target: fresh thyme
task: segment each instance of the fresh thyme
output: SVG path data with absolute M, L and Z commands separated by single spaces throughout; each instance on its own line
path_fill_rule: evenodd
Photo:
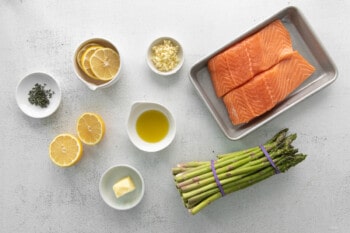
M 39 106 L 42 108 L 46 108 L 50 103 L 50 100 L 55 93 L 55 92 L 50 89 L 46 90 L 45 87 L 46 87 L 46 83 L 45 83 L 42 85 L 38 83 L 36 83 L 32 89 L 28 92 L 29 97 L 28 99 L 30 103 L 34 105 Z

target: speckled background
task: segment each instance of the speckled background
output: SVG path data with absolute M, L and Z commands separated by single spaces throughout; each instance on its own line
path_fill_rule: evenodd
M 2 86 L 0 112 L 1 116 L 0 127 L 2 133 L 0 151 L 0 232 L 53 232 L 174 232 L 244 232 L 277 233 L 281 232 L 318 233 L 322 232 L 343 233 L 350 232 L 350 158 L 347 147 L 349 143 L 349 106 L 350 72 L 348 58 L 350 52 L 348 15 L 350 11 L 350 3 L 345 0 L 328 1 L 324 0 L 295 1 L 289 0 L 244 1 L 204 0 L 183 1 L 87 0 L 67 1 L 45 0 L 0 0 L 0 78 Z M 196 93 L 188 78 L 189 69 L 196 61 L 220 47 L 282 9 L 292 5 L 297 6 L 302 12 L 338 67 L 339 77 L 335 83 L 294 107 L 248 136 L 238 141 L 231 141 L 226 138 Z M 171 167 L 182 161 L 211 159 L 218 154 L 258 145 L 283 127 L 289 127 L 292 132 L 298 133 L 297 147 L 309 156 L 303 163 L 287 172 L 217 201 L 195 216 L 191 216 L 184 207 L 172 180 Z M 139 100 L 152 101 L 163 104 L 171 110 L 177 121 L 177 134 L 173 143 L 163 151 L 155 153 L 144 153 L 135 148 L 127 137 L 126 120 L 132 103 Z M 120 50 L 123 61 L 121 79 L 117 84 L 107 89 L 92 92 L 76 78 L 73 70 L 72 61 L 75 48 L 83 41 L 93 37 L 104 37 L 114 42 Z M 107 129 L 104 141 L 93 147 L 85 146 L 84 158 L 76 166 L 64 169 L 55 166 L 48 157 L 48 145 L 55 135 L 65 132 L 74 133 L 77 116 L 86 111 L 98 112 L 105 120 Z M 31 119 L 21 112 L 15 101 L 15 89 L 19 80 L 28 74 L 37 71 L 45 72 L 53 76 L 60 82 L 63 96 L 61 105 L 56 113 L 46 119 Z M 108 167 L 120 163 L 126 163 L 136 167 L 143 175 L 146 186 L 144 200 L 132 210 L 122 212 L 111 209 L 100 198 L 98 184 L 101 175 Z M 162 78 L 152 74 L 145 62 L 146 49 L 153 39 L 164 35 L 173 36 L 183 44 L 185 55 L 185 64 L 179 73 L 170 78 Z

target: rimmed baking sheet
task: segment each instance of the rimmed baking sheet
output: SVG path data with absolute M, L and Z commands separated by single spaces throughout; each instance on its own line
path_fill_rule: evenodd
M 192 83 L 225 135 L 232 140 L 238 140 L 274 118 L 291 107 L 327 86 L 337 79 L 337 70 L 334 64 L 299 10 L 295 7 L 288 7 L 279 12 L 231 42 L 220 48 L 216 51 L 205 57 L 192 66 L 189 76 Z M 277 19 L 280 19 L 291 35 L 294 49 L 299 51 L 317 70 L 300 86 L 283 101 L 268 112 L 248 123 L 235 126 L 230 120 L 225 106 L 222 100 L 217 97 L 214 90 L 207 67 L 207 63 L 209 59 L 236 43 L 253 34 Z

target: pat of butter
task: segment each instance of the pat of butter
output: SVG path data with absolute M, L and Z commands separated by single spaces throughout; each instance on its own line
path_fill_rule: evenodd
M 118 198 L 122 196 L 135 190 L 135 186 L 133 181 L 130 176 L 127 176 L 117 182 L 113 185 L 113 189 L 116 197 Z

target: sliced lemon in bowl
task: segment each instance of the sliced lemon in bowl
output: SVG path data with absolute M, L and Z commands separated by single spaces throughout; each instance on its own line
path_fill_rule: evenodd
M 104 121 L 100 115 L 95 113 L 91 113 L 89 112 L 81 115 L 78 119 L 77 124 L 76 126 L 79 139 L 85 144 L 90 145 L 95 145 L 101 141 L 105 133 L 105 125 Z
M 91 69 L 90 59 L 92 55 L 93 55 L 96 50 L 103 48 L 102 46 L 98 45 L 93 45 L 85 50 L 85 51 L 81 57 L 81 61 L 80 62 L 82 66 L 83 67 L 81 67 L 86 74 L 87 75 L 91 78 L 96 79 L 98 79 L 94 74 Z
M 49 149 L 49 155 L 52 162 L 61 167 L 67 167 L 71 166 L 75 164 L 81 159 L 83 152 L 83 147 L 81 142 L 78 138 L 71 134 L 66 133 L 64 134 L 60 134 L 55 137 L 50 144 Z
M 95 43 L 89 43 L 85 45 L 78 51 L 78 52 L 76 56 L 76 59 L 78 64 L 81 69 L 83 69 L 82 62 L 81 64 L 82 58 L 86 50 L 91 47 L 96 46 L 100 46 L 99 44 Z
M 95 50 L 91 56 L 89 61 L 91 70 L 94 75 L 100 80 L 107 81 L 111 80 L 117 74 L 120 67 L 120 57 L 118 53 L 114 50 L 110 48 L 100 48 L 96 50 Z

